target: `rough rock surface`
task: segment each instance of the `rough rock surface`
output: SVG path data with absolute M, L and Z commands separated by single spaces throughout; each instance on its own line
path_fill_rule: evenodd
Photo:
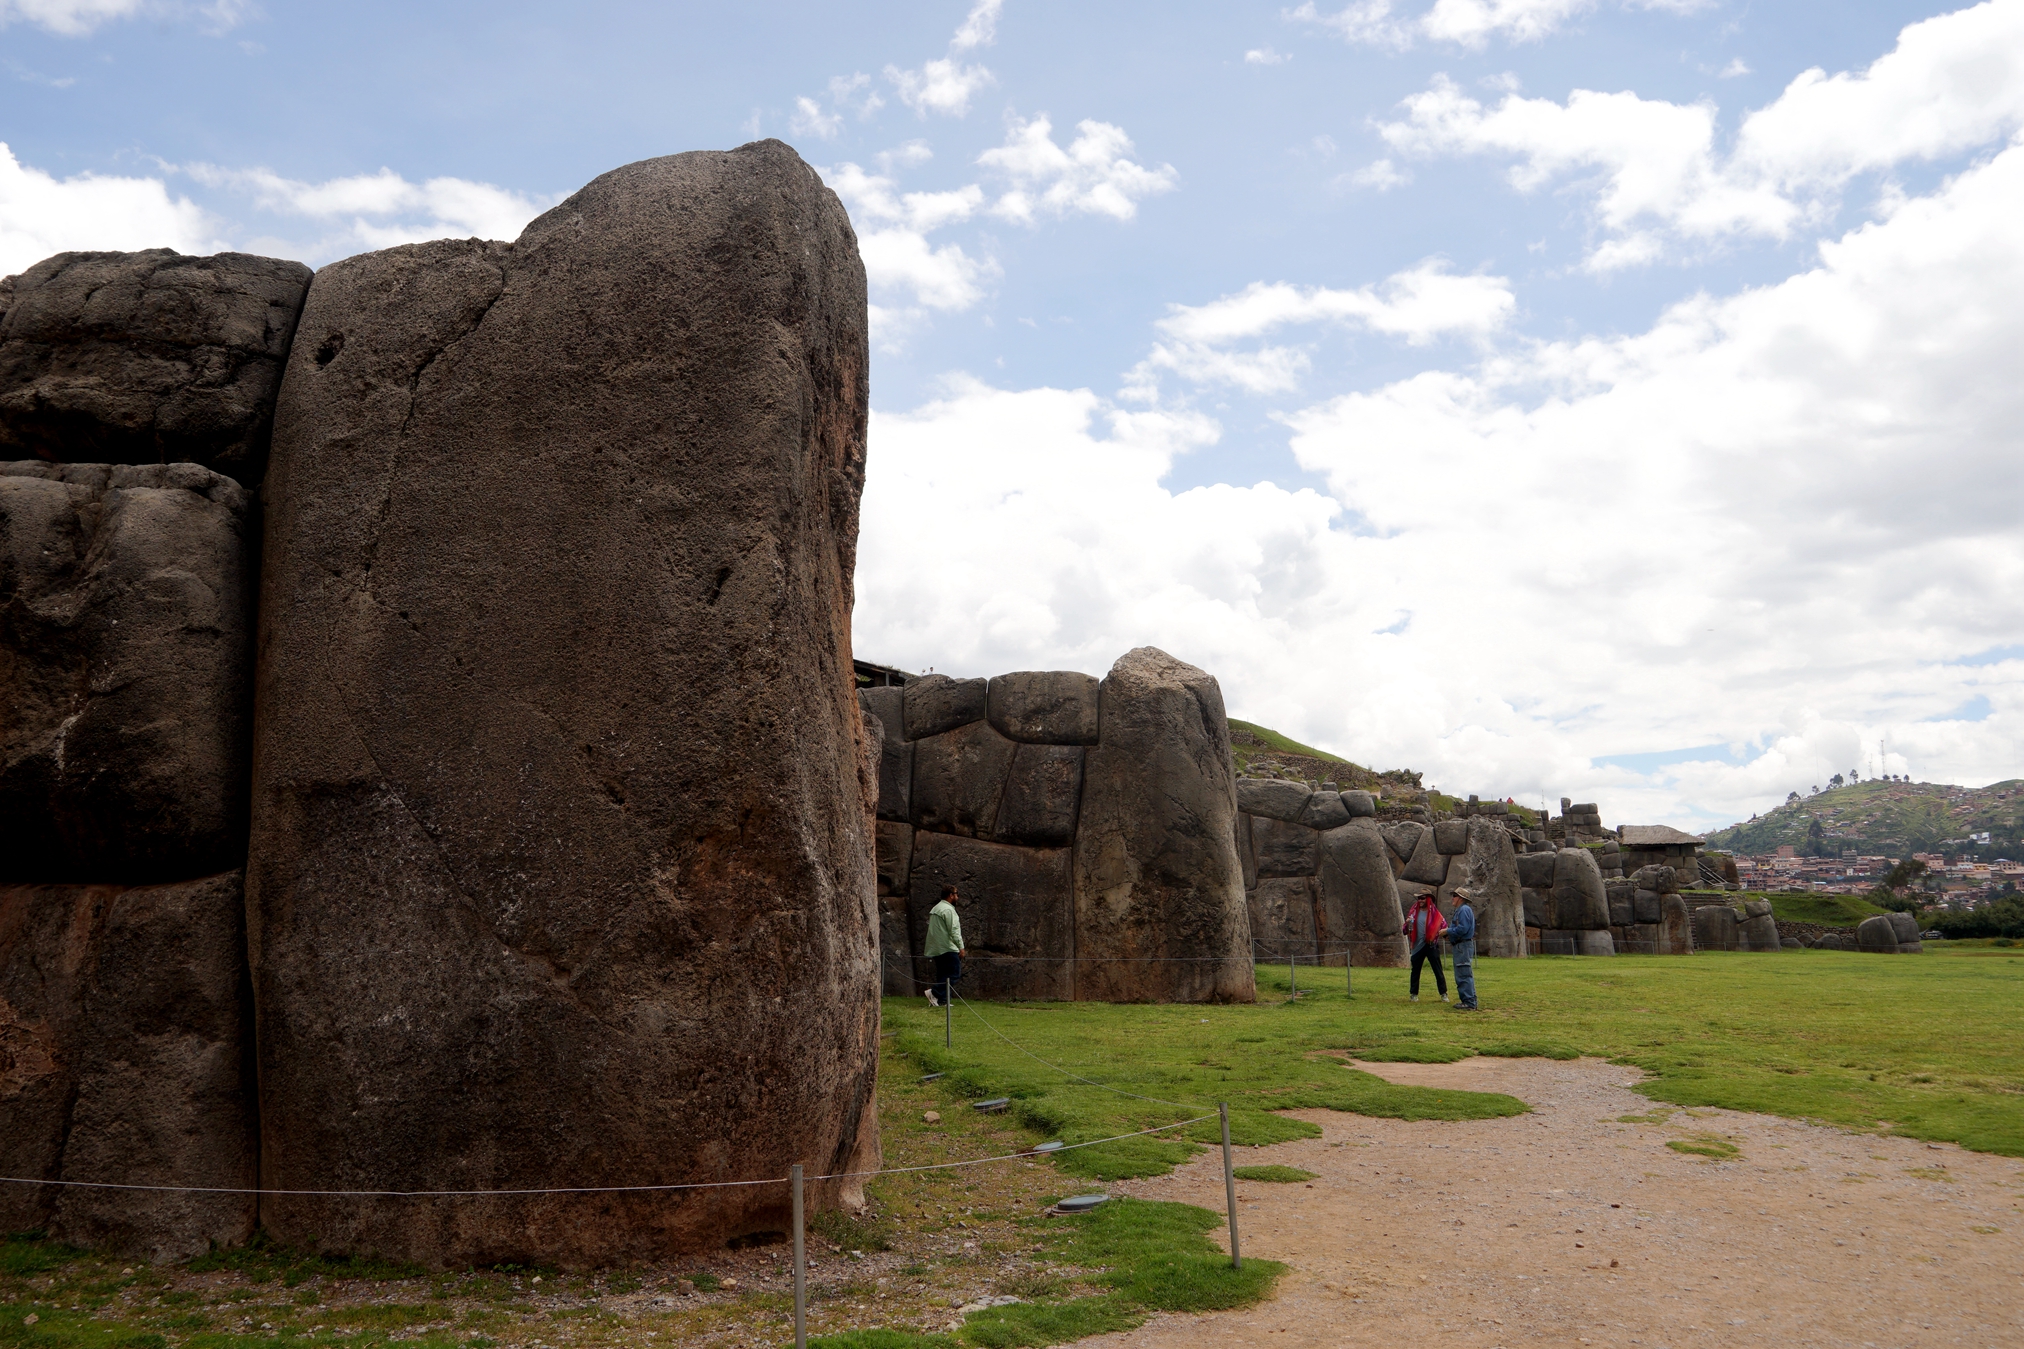
M 987 696 L 988 717 L 994 728 L 1011 740 L 1038 744 L 1094 745 L 1098 737 L 1098 696 L 1100 681 L 1084 672 L 1016 672 L 991 678 Z
M 1468 850 L 1468 820 L 1464 819 L 1441 820 L 1434 824 L 1433 829 L 1436 850 L 1443 855 L 1450 856 L 1462 854 Z
M 1350 964 L 1361 966 L 1397 966 L 1406 962 L 1407 952 L 1401 929 L 1403 917 L 1389 848 L 1375 821 L 1355 820 L 1322 835 L 1319 880 L 1319 913 L 1325 929 L 1321 940 L 1330 945 L 1350 945 Z
M 1095 1000 L 1249 1001 L 1256 996 L 1250 968 L 1248 915 L 1233 832 L 1236 800 L 1228 729 L 1220 687 L 1208 674 L 1154 648 L 1138 648 L 1121 656 L 1101 685 L 1101 743 L 1088 751 L 1075 862 L 1076 930 L 1080 957 L 1078 996 Z M 1163 964 L 1090 963 L 1092 958 L 1125 956 L 1166 960 Z
M 1645 889 L 1638 889 L 1633 892 L 1632 902 L 1633 920 L 1640 924 L 1660 922 L 1662 917 L 1662 895 L 1657 891 Z
M 244 858 L 254 538 L 250 495 L 235 482 L 198 465 L 64 465 L 25 461 L 0 464 L 0 881 L 162 882 L 215 873 L 238 866 Z
M 1585 956 L 1613 956 L 1615 952 L 1614 939 L 1608 930 L 1583 930 L 1575 933 L 1577 954 Z
M 1520 854 L 1517 859 L 1517 863 L 1521 885 L 1542 891 L 1549 891 L 1553 886 L 1558 855 L 1554 852 Z
M 1422 830 L 1412 856 L 1401 873 L 1403 879 L 1423 885 L 1437 887 L 1445 881 L 1449 864 L 1449 856 L 1438 851 L 1435 829 L 1427 828 Z
M 910 886 L 914 832 L 913 828 L 907 824 L 879 819 L 875 827 L 875 852 L 878 884 L 883 894 L 905 894 Z
M 859 790 L 864 728 L 853 690 L 849 626 L 867 400 L 865 276 L 843 205 L 783 143 L 646 160 L 606 174 L 530 224 L 514 244 L 438 241 L 352 257 L 316 275 L 281 390 L 270 472 L 247 908 L 259 1044 L 263 1181 L 271 1188 L 444 1189 L 655 1184 L 875 1167 L 878 922 L 872 832 Z M 673 1193 L 367 1201 L 269 1196 L 261 1218 L 277 1240 L 445 1263 L 620 1261 L 789 1226 L 785 1188 L 750 1187 Z M 817 1207 L 852 1199 L 854 1183 L 815 1184 Z
M 1508 831 L 1496 819 L 1478 816 L 1465 821 L 1467 850 L 1452 859 L 1440 895 L 1443 913 L 1452 913 L 1456 903 L 1453 892 L 1461 888 L 1468 888 L 1477 922 L 1477 954 L 1490 957 L 1524 957 L 1528 952 L 1523 932 L 1525 918 L 1522 889 L 1518 882 L 1517 856 Z
M 253 1099 L 244 1029 L 243 897 L 239 872 L 174 884 L 138 887 L 59 885 L 0 885 L 0 1175 L 196 1187 L 250 1188 L 257 1183 Z M 0 1221 L 9 1232 L 44 1228 L 59 1240 L 153 1260 L 180 1260 L 251 1237 L 256 1213 L 251 1196 L 0 1186 Z
M 907 740 L 920 740 L 986 719 L 988 706 L 988 681 L 984 679 L 955 680 L 945 675 L 933 674 L 913 680 L 902 687 L 904 735 Z
M 1341 792 L 1341 801 L 1351 818 L 1373 818 L 1376 814 L 1376 800 L 1370 792 L 1359 790 Z
M 276 394 L 311 274 L 302 263 L 231 253 L 195 258 L 156 248 L 136 253 L 82 252 L 60 253 L 0 283 L 0 458 L 33 457 L 65 463 L 201 464 L 255 485 L 264 471 Z
M 1740 949 L 1739 916 L 1735 910 L 1725 905 L 1705 905 L 1691 911 L 1694 944 L 1697 950 L 1714 951 L 1734 951 Z
M 1257 961 L 1268 963 L 1295 955 L 1306 957 L 1314 952 L 1317 940 L 1315 892 L 1317 884 L 1312 876 L 1263 878 L 1247 898 L 1252 937 Z
M 1299 822 L 1310 830 L 1325 831 L 1349 822 L 1351 814 L 1341 795 L 1335 792 L 1317 791 L 1309 799 Z
M 1410 860 L 1416 851 L 1423 829 L 1421 825 L 1408 821 L 1380 825 L 1380 831 L 1400 867 Z
M 1582 848 L 1564 848 L 1557 851 L 1553 881 L 1554 925 L 1562 930 L 1603 930 L 1610 926 L 1607 898 L 1599 868 L 1592 852 Z
M 1016 746 L 989 834 L 996 841 L 1042 847 L 1064 847 L 1073 844 L 1081 792 L 1085 751 L 1079 746 L 1023 743 Z
M 1264 877 L 1314 876 L 1319 860 L 1320 837 L 1313 829 L 1264 817 L 1252 819 L 1252 840 L 1258 875 Z
M 1245 778 L 1237 782 L 1237 801 L 1239 810 L 1250 815 L 1292 823 L 1300 821 L 1312 792 L 1303 784 L 1281 779 L 1265 779 Z
M 908 950 L 916 954 L 924 950 L 928 914 L 948 883 L 956 885 L 967 956 L 961 990 L 965 997 L 992 999 L 1071 999 L 1076 996 L 1075 921 L 1069 850 L 1018 847 L 945 834 L 923 833 L 916 835 Z M 918 980 L 932 980 L 932 965 L 922 958 L 915 966 Z
M 1862 951 L 1880 953 L 1895 953 L 1899 946 L 1895 929 L 1889 914 L 1880 914 L 1864 918 L 1857 926 L 1855 935 L 1858 948 Z
M 1893 912 L 1887 915 L 1892 927 L 1900 952 L 1922 953 L 1923 946 L 1916 920 L 1909 913 Z
M 912 820 L 916 828 L 989 838 L 1017 746 L 981 719 L 914 742 Z
M 883 729 L 878 770 L 878 818 L 885 820 L 910 822 L 910 804 L 912 789 L 913 745 L 900 736 L 903 724 L 902 689 L 896 685 L 858 690 L 859 703 L 866 715 L 877 717 Z
M 1678 955 L 1688 954 L 1692 949 L 1692 937 L 1688 909 L 1683 898 L 1676 893 L 1661 896 L 1661 942 L 1663 954 Z

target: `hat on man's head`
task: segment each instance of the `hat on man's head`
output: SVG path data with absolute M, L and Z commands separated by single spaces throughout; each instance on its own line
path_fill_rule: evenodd
M 1470 892 L 1464 888 L 1457 888 L 1453 893 L 1457 898 L 1467 900 L 1470 896 Z

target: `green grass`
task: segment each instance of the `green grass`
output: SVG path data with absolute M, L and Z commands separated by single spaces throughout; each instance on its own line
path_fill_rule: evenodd
M 1299 1002 L 1289 1002 L 1286 967 L 1260 966 L 1256 1005 L 977 1004 L 957 1010 L 955 1049 L 942 1049 L 940 1019 L 918 1000 L 888 999 L 884 1016 L 899 1045 L 957 1097 L 1011 1096 L 1016 1116 L 1038 1135 L 1080 1142 L 1181 1120 L 1228 1102 L 1233 1142 L 1252 1146 L 1316 1135 L 1317 1127 L 1275 1112 L 1319 1108 L 1407 1119 L 1494 1118 L 1526 1108 L 1508 1096 L 1395 1086 L 1344 1065 L 1342 1058 L 1443 1063 L 1474 1053 L 1562 1058 L 1596 1054 L 1646 1070 L 1641 1093 L 1663 1105 L 1756 1111 L 2024 1156 L 2024 1038 L 2016 1034 L 2016 1008 L 2024 1005 L 2024 949 L 1932 943 L 1926 956 L 1890 958 L 1828 951 L 1478 961 L 1482 1013 L 1464 1017 L 1436 1001 L 1406 1002 L 1404 970 L 1355 969 L 1356 999 L 1345 997 L 1343 969 L 1301 970 Z M 1068 1174 L 1103 1179 L 1159 1174 L 1219 1136 L 1211 1118 L 1170 1133 L 1067 1152 L 1055 1163 Z M 1050 1063 L 1133 1094 L 1127 1097 L 1067 1079 L 992 1034 L 982 1020 Z
M 1737 901 L 1752 899 L 1769 900 L 1774 918 L 1783 921 L 1815 923 L 1827 926 L 1853 927 L 1865 918 L 1887 911 L 1859 896 L 1809 893 L 1762 893 L 1752 892 L 1736 896 Z
M 400 1280 L 418 1277 L 424 1272 L 421 1266 L 410 1262 L 385 1260 L 374 1256 L 328 1257 L 294 1249 L 270 1240 L 262 1230 L 243 1246 L 214 1250 L 191 1261 L 188 1267 L 195 1272 L 232 1271 L 256 1281 L 279 1280 L 284 1286 L 294 1287 L 315 1277 L 381 1280 Z
M 1261 1165 L 1255 1166 L 1233 1167 L 1233 1174 L 1236 1179 L 1272 1183 L 1298 1183 L 1314 1180 L 1317 1174 L 1299 1168 L 1281 1165 Z
M 1232 718 L 1227 723 L 1232 728 L 1247 731 L 1269 748 L 1285 753 L 1294 754 L 1339 763 L 1350 763 L 1340 756 L 1305 745 L 1275 731 L 1257 724 Z

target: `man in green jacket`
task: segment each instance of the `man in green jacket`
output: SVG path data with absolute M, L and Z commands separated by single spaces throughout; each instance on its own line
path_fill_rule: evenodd
M 924 995 L 938 1006 L 946 1005 L 952 996 L 951 984 L 962 977 L 962 958 L 965 953 L 960 919 L 955 906 L 960 897 L 954 885 L 945 885 L 940 900 L 930 911 L 924 953 L 933 963 L 937 981 Z

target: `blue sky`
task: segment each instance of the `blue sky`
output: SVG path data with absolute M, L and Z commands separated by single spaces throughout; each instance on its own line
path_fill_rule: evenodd
M 2023 773 L 2023 401 L 2013 369 L 2024 317 L 2024 153 L 2024 0 L 1946 6 L 1467 0 L 1208 6 L 992 4 L 657 6 L 167 4 L 144 0 L 0 0 L 0 271 L 68 247 L 242 248 L 323 263 L 366 248 L 452 233 L 510 238 L 528 217 L 602 171 L 637 158 L 776 135 L 795 144 L 851 207 L 874 288 L 874 425 L 856 625 L 862 655 L 963 673 L 1069 666 L 1100 672 L 1129 646 L 1159 644 L 1219 675 L 1234 710 L 1379 767 L 1418 766 L 1444 787 L 1499 795 L 1600 797 L 1610 819 L 1720 825 L 1848 768 L 1975 783 Z

